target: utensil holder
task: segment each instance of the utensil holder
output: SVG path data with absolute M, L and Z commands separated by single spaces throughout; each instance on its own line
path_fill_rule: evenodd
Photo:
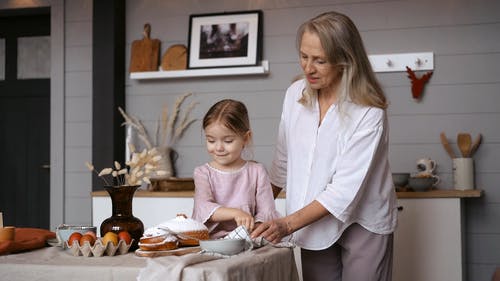
M 469 190 L 474 189 L 474 162 L 472 158 L 454 158 L 452 164 L 453 174 L 454 188 L 460 190 Z

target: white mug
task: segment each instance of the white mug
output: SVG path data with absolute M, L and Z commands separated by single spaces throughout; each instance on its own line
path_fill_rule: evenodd
M 418 167 L 421 171 L 422 169 L 422 173 L 433 174 L 437 166 L 437 163 L 433 160 L 429 158 L 424 158 L 417 160 L 417 169 Z
M 467 190 L 474 189 L 474 162 L 472 158 L 453 158 L 453 172 L 454 188 L 460 190 Z

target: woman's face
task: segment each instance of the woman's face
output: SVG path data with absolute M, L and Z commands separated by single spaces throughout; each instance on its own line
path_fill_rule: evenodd
M 319 38 L 316 34 L 306 31 L 302 36 L 300 46 L 300 63 L 307 80 L 309 83 L 312 89 L 316 90 L 332 88 L 336 88 L 337 83 L 340 81 L 340 73 L 337 67 L 334 66 L 328 61 L 327 56 L 322 46 Z
M 212 164 L 218 169 L 227 170 L 237 168 L 241 165 L 242 162 L 241 153 L 247 141 L 247 136 L 240 136 L 217 121 L 216 123 L 211 124 L 205 128 L 206 144 L 207 150 L 213 160 Z

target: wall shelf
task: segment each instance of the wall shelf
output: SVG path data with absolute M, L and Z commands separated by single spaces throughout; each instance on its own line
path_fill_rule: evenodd
M 130 73 L 130 79 L 140 80 L 145 79 L 173 79 L 178 78 L 201 77 L 226 76 L 247 75 L 267 75 L 269 72 L 269 61 L 263 60 L 260 65 L 256 66 L 234 67 L 209 68 L 199 69 L 192 69 L 173 71 L 164 71 L 134 72 Z M 374 72 L 405 72 L 408 65 L 413 71 L 434 70 L 434 56 L 433 52 L 422 52 L 420 53 L 404 53 L 390 54 L 370 55 L 369 60 L 372 65 Z
M 200 69 L 191 69 L 175 71 L 162 71 L 140 72 L 134 72 L 130 73 L 130 79 L 163 79 L 178 78 L 199 77 L 222 76 L 249 75 L 264 75 L 269 73 L 269 61 L 265 60 L 260 63 L 262 64 L 257 66 L 235 67 L 212 68 Z

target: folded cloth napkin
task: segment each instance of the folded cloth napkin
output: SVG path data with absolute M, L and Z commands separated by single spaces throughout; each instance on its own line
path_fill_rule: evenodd
M 55 232 L 50 231 L 45 229 L 33 228 L 15 228 L 15 237 L 14 241 L 4 241 L 0 242 L 0 255 L 15 253 L 25 251 L 37 249 L 41 248 L 45 246 L 48 239 L 55 238 L 56 236 Z
M 275 247 L 288 247 L 290 248 L 295 247 L 295 244 L 291 242 L 285 241 L 280 242 L 276 244 L 274 244 L 266 240 L 262 237 L 258 237 L 252 239 L 246 227 L 241 225 L 226 235 L 223 239 L 242 239 L 246 240 L 245 247 L 245 252 L 254 249 L 270 244 Z M 229 255 L 225 255 L 218 253 L 213 252 L 209 252 L 203 250 L 199 253 L 220 257 L 225 258 L 231 257 Z M 237 256 L 242 253 L 238 253 Z
M 295 247 L 295 243 L 288 241 L 282 241 L 278 243 L 274 244 L 266 240 L 262 237 L 258 237 L 252 239 L 246 227 L 242 225 L 241 225 L 231 232 L 227 234 L 224 238 L 227 239 L 245 239 L 249 245 L 248 248 L 250 249 L 257 248 L 270 244 L 275 247 Z M 284 240 L 288 240 L 288 237 L 285 237 Z

